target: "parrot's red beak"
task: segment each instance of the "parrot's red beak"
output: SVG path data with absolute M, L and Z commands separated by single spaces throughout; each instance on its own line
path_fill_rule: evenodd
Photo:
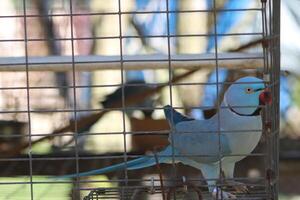
M 259 101 L 261 105 L 270 105 L 272 103 L 271 92 L 270 93 L 269 89 L 266 89 L 262 91 L 259 96 Z

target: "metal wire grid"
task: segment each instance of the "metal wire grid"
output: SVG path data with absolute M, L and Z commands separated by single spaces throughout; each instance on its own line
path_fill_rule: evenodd
M 25 64 L 26 78 L 26 87 L 4 87 L 0 90 L 13 89 L 26 89 L 27 93 L 27 110 L 21 111 L 1 111 L 1 113 L 26 113 L 28 118 L 28 134 L 21 137 L 28 137 L 29 145 L 28 158 L 15 157 L 1 158 L 1 162 L 8 161 L 29 161 L 29 182 L 23 182 L 9 183 L 3 182 L 0 184 L 30 184 L 31 199 L 34 199 L 34 184 L 55 184 L 55 182 L 37 182 L 33 180 L 33 161 L 40 160 L 60 160 L 75 159 L 76 167 L 76 174 L 80 171 L 79 161 L 91 159 L 105 159 L 120 158 L 127 162 L 128 158 L 135 158 L 139 155 L 129 155 L 127 151 L 126 135 L 143 134 L 165 134 L 169 131 L 160 131 L 138 132 L 126 131 L 125 116 L 125 110 L 132 109 L 152 109 L 146 108 L 126 107 L 124 89 L 126 85 L 135 85 L 125 83 L 124 78 L 124 63 L 129 62 L 135 62 L 135 60 L 124 60 L 123 43 L 123 39 L 130 38 L 137 38 L 166 37 L 168 46 L 167 59 L 143 60 L 147 62 L 168 62 L 167 67 L 169 74 L 168 82 L 170 103 L 173 107 L 172 95 L 173 86 L 180 85 L 205 85 L 208 83 L 173 83 L 173 69 L 172 62 L 177 60 L 172 58 L 170 38 L 213 36 L 215 37 L 215 44 L 214 59 L 217 72 L 217 80 L 215 85 L 224 84 L 219 82 L 218 77 L 219 61 L 218 43 L 217 36 L 224 36 L 247 35 L 258 35 L 264 38 L 273 37 L 277 38 L 279 31 L 279 1 L 261 1 L 262 8 L 225 10 L 217 9 L 215 0 L 214 1 L 214 10 L 169 10 L 169 0 L 166 0 L 166 11 L 145 11 L 123 12 L 121 6 L 121 0 L 118 0 L 118 12 L 98 13 L 74 13 L 73 4 L 72 0 L 69 1 L 70 14 L 51 14 L 44 16 L 27 14 L 26 5 L 26 0 L 23 0 L 23 15 L 7 16 L 0 16 L 0 18 L 5 18 L 16 17 L 24 19 L 24 39 L 1 40 L 0 42 L 24 42 L 25 46 L 25 62 L 20 64 Z M 73 26 L 71 26 L 71 34 L 69 38 L 53 38 L 50 40 L 67 40 L 71 41 L 72 52 L 71 54 L 72 78 L 72 86 L 60 86 L 42 87 L 30 86 L 29 79 L 30 65 L 28 53 L 28 42 L 41 41 L 49 40 L 51 38 L 39 39 L 28 38 L 27 33 L 27 18 L 32 17 L 49 17 L 62 16 L 69 17 L 72 25 L 74 16 L 81 16 L 83 15 L 117 15 L 119 19 L 119 35 L 106 37 L 76 38 L 73 32 Z M 30 105 L 30 90 L 37 89 L 45 89 L 48 88 L 54 88 L 52 89 L 67 88 L 73 90 L 73 94 L 74 104 L 72 109 L 53 110 L 43 111 L 41 112 L 70 112 L 74 114 L 74 133 L 59 133 L 54 136 L 74 136 L 75 140 L 75 155 L 66 157 L 40 158 L 33 157 L 31 151 L 33 138 L 37 136 L 44 136 L 48 134 L 31 134 L 31 113 L 40 112 L 31 109 Z M 267 83 L 272 90 L 274 102 L 271 108 L 267 108 L 264 113 L 267 126 L 263 130 L 268 137 L 266 141 L 267 149 L 266 153 L 254 153 L 248 156 L 260 156 L 265 158 L 266 164 L 266 178 L 265 185 L 258 185 L 260 188 L 259 192 L 249 196 L 241 197 L 247 199 L 262 199 L 264 198 L 277 199 L 277 187 L 276 180 L 272 181 L 278 173 L 278 146 L 277 142 L 278 136 L 278 91 L 279 61 L 278 50 L 279 44 L 278 39 L 270 41 L 269 46 L 265 44 L 263 50 L 263 57 L 256 57 L 263 60 L 264 64 L 263 70 Z M 78 64 L 75 59 L 74 46 L 74 41 L 89 39 L 119 39 L 120 50 L 118 59 L 108 62 L 120 62 L 121 84 L 103 85 L 90 85 L 82 86 L 76 85 L 76 65 Z M 176 13 L 209 12 L 213 13 L 215 33 L 218 33 L 216 25 L 218 12 L 234 12 L 237 11 L 257 11 L 262 13 L 263 30 L 262 33 L 213 34 L 171 35 L 169 28 L 169 13 Z M 110 111 L 113 110 L 122 110 L 123 131 L 111 133 L 87 133 L 87 135 L 122 134 L 124 139 L 124 154 L 116 156 L 95 156 L 97 157 L 80 156 L 78 149 L 78 141 L 77 118 L 78 112 L 89 111 Z M 77 109 L 76 88 L 101 87 L 107 87 L 110 86 L 122 86 L 122 102 L 120 107 L 104 109 Z M 129 14 L 148 14 L 153 13 L 166 14 L 167 18 L 167 35 L 124 36 L 122 30 L 122 15 Z M 81 180 L 77 177 L 75 183 L 75 187 L 77 191 L 84 190 L 89 190 L 92 192 L 84 199 L 110 199 L 123 197 L 125 199 L 132 196 L 136 189 L 149 191 L 148 187 L 131 186 L 127 185 L 134 180 L 128 177 L 128 173 L 126 169 L 124 172 L 124 178 L 113 181 L 126 185 L 115 188 L 83 188 L 80 183 L 91 182 L 102 182 L 100 181 L 87 181 Z M 155 181 L 160 182 L 161 180 L 152 179 L 143 181 L 151 182 Z M 155 192 L 160 193 L 161 187 L 155 187 Z M 219 86 L 217 89 L 218 102 L 220 102 L 219 92 Z M 175 156 L 173 151 L 173 166 L 175 166 L 174 161 Z M 182 182 L 181 180 L 171 179 L 169 181 L 177 181 Z M 224 108 L 217 105 L 217 110 Z M 10 137 L 20 137 L 20 135 L 13 135 Z M 41 62 L 40 65 L 47 64 L 47 62 Z M 151 84 L 157 86 L 166 84 Z M 221 152 L 221 146 L 219 143 L 219 152 Z M 220 169 L 222 169 L 222 162 L 220 162 Z M 207 107 L 194 107 L 202 109 Z M 219 127 L 218 134 L 222 132 Z M 238 58 L 227 58 L 230 59 L 240 59 Z M 8 64 L 1 64 L 2 67 Z M 189 59 L 183 61 L 193 61 Z M 168 181 L 168 179 L 164 179 L 163 181 Z

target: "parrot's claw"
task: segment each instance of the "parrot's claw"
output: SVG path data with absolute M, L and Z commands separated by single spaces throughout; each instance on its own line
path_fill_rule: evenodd
M 214 200 L 229 199 L 236 199 L 238 198 L 234 195 L 228 192 L 226 192 L 220 189 L 214 188 L 213 193 L 212 191 L 213 198 Z

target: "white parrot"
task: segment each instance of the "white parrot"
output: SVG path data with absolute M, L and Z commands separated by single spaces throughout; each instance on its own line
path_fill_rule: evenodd
M 197 120 L 184 116 L 169 106 L 164 107 L 165 116 L 171 127 L 171 132 L 169 136 L 170 145 L 156 155 L 159 163 L 165 163 L 180 162 L 200 170 L 207 181 L 209 190 L 215 198 L 220 198 L 217 196 L 216 182 L 220 177 L 220 163 L 226 179 L 227 178 L 233 178 L 235 163 L 242 159 L 252 152 L 257 145 L 261 136 L 262 122 L 260 112 L 262 105 L 271 103 L 270 91 L 266 90 L 262 80 L 254 77 L 243 77 L 229 87 L 225 94 L 218 113 L 208 120 Z M 156 158 L 153 156 L 144 156 L 133 160 L 103 168 L 81 173 L 62 176 L 61 178 L 67 178 L 87 176 L 106 173 L 127 168 L 127 170 L 134 170 L 156 165 Z M 224 198 L 234 198 L 234 195 L 224 191 L 217 193 Z

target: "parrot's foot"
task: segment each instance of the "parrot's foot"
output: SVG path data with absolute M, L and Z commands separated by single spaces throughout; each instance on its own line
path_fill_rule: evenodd
M 232 181 L 227 180 L 226 183 L 227 184 L 235 190 L 236 192 L 241 193 L 249 193 L 249 189 L 248 188 L 245 184 L 240 182 Z
M 214 188 L 212 194 L 212 195 L 215 200 L 226 199 L 236 199 L 238 198 L 234 195 L 228 192 L 226 192 L 220 189 Z

